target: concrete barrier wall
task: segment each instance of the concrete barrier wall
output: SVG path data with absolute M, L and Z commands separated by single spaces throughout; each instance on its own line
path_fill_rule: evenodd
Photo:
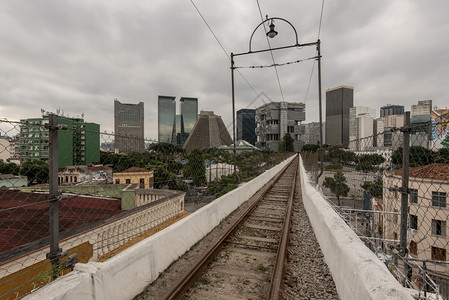
M 409 293 L 398 283 L 385 266 L 377 257 L 359 238 L 337 214 L 327 202 L 321 193 L 312 186 L 306 173 L 301 160 L 300 164 L 302 193 L 304 205 L 327 264 L 332 274 L 339 295 L 341 299 L 377 299 L 381 300 L 390 299 L 413 299 Z
M 159 273 L 163 271 L 222 221 L 227 216 L 253 195 L 271 179 L 287 164 L 295 157 L 292 157 L 264 173 L 256 178 L 210 203 L 189 216 L 170 226 L 102 263 L 77 264 L 74 271 L 51 283 L 30 295 L 26 299 L 111 299 L 130 299 L 144 290 L 144 288 L 158 277 Z

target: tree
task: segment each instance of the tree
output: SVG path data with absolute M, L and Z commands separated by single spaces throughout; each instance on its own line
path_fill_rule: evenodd
M 204 159 L 202 151 L 198 148 L 193 148 L 187 157 L 188 161 L 186 165 L 184 165 L 183 172 L 185 179 L 191 179 L 194 185 L 199 186 L 206 184 L 205 168 L 204 163 Z
M 329 188 L 332 193 L 336 195 L 337 199 L 338 206 L 342 205 L 341 204 L 340 200 L 340 196 L 347 196 L 350 190 L 350 189 L 346 183 L 346 179 L 343 173 L 344 172 L 339 171 L 335 173 L 333 178 L 331 177 L 325 177 L 325 180 L 323 184 L 325 187 Z
M 176 175 L 171 172 L 167 171 L 167 166 L 161 162 L 157 162 L 159 163 L 147 165 L 146 168 L 153 171 L 154 177 L 154 188 L 160 189 L 167 185 L 170 189 L 174 188 L 177 184 L 177 180 Z
M 436 163 L 440 163 L 449 164 L 449 148 L 441 148 L 436 155 L 435 162 Z
M 150 145 L 149 144 L 148 151 L 151 153 L 155 154 L 160 160 L 164 161 L 168 159 L 169 160 L 175 160 L 180 158 L 184 156 L 185 155 L 185 151 L 181 146 L 169 143 L 160 142 L 158 143 L 154 143 Z
M 365 181 L 361 186 L 364 190 L 370 192 L 372 196 L 379 198 L 383 198 L 383 182 L 382 177 L 378 176 L 374 181 Z
M 434 163 L 435 158 L 437 155 L 430 150 L 424 147 L 420 146 L 411 146 L 410 149 L 409 159 L 409 163 L 410 167 L 415 167 L 428 165 Z M 402 167 L 403 162 L 402 157 L 403 159 L 403 148 L 399 147 L 392 155 L 392 163 Z
M 294 141 L 290 134 L 290 133 L 287 132 L 284 136 L 280 142 L 279 140 L 278 151 L 281 152 L 294 152 Z
M 309 152 L 313 153 L 318 151 L 320 147 L 320 145 L 318 144 L 305 144 L 302 148 L 302 152 Z
M 33 183 L 40 184 L 48 182 L 49 174 L 49 165 L 45 162 L 41 160 L 26 160 L 21 166 L 20 171 L 20 175 L 27 176 L 29 185 L 32 185 Z
M 18 175 L 19 173 L 19 168 L 15 163 L 9 162 L 2 162 L 4 161 L 0 159 L 0 174 L 9 174 Z
M 356 170 L 365 172 L 366 173 L 374 170 L 374 166 L 376 166 L 384 162 L 385 162 L 385 158 L 382 156 L 378 154 L 365 154 L 363 155 L 358 155 L 356 158 L 358 162 L 357 167 L 356 165 Z

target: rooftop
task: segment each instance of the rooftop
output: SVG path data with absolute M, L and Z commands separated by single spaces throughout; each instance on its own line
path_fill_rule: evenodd
M 449 164 L 436 163 L 438 164 L 433 164 L 417 167 L 412 167 L 409 169 L 409 173 L 410 177 L 423 178 L 432 179 L 445 180 L 449 180 Z M 397 175 L 402 175 L 402 169 L 395 171 L 396 176 Z
M 15 190 L 0 190 L 0 253 L 30 242 L 49 236 L 49 204 L 47 200 L 48 194 L 23 192 Z M 59 202 L 59 218 L 60 232 L 76 227 L 106 219 L 122 212 L 120 200 L 96 197 L 80 196 L 70 195 L 62 198 Z
M 121 172 L 115 172 L 118 173 L 123 173 L 140 172 L 152 172 L 144 168 L 135 167 L 131 167 Z

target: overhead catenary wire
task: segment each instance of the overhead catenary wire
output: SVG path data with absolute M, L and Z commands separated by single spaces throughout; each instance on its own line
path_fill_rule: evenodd
M 196 5 L 193 0 L 190 0 L 190 1 L 206 25 L 225 54 L 228 58 L 230 61 L 231 59 L 228 53 L 220 41 L 215 33 L 212 29 L 203 15 Z M 252 89 L 256 96 L 258 96 L 260 95 L 250 83 L 242 73 L 238 70 L 237 71 L 239 74 L 244 80 L 248 86 Z
M 316 60 L 317 58 L 317 56 L 316 56 L 308 58 L 292 61 L 284 63 L 276 63 L 269 65 L 248 66 L 239 67 L 235 67 L 235 69 L 244 68 L 253 68 L 251 69 L 258 68 L 265 68 L 282 66 L 298 63 L 310 60 Z
M 322 0 L 321 10 L 320 14 L 320 18 L 318 32 L 317 39 L 321 38 L 320 37 L 321 28 L 322 24 L 323 15 L 324 7 L 324 0 Z
M 309 89 L 310 89 L 311 81 L 313 74 L 314 69 L 316 61 L 317 60 L 314 60 L 310 74 L 309 81 L 308 80 L 308 85 L 305 96 L 305 100 L 304 101 L 306 102 L 308 97 Z
M 277 79 L 281 96 L 283 102 L 284 100 L 284 96 L 281 84 L 278 72 L 273 53 L 271 49 L 271 44 L 269 40 L 268 36 L 266 36 L 267 43 L 270 50 L 270 53 L 275 71 L 275 72 Z M 260 5 L 258 0 L 256 0 L 259 12 L 262 22 L 264 21 L 263 16 Z M 266 34 L 266 27 L 264 22 L 263 26 L 265 34 Z
M 321 7 L 319 24 L 318 29 L 317 40 L 319 40 L 321 31 L 323 17 L 324 5 L 324 0 L 322 0 L 322 4 Z M 316 61 L 314 61 L 311 71 L 309 79 L 309 81 L 305 96 L 305 103 L 307 100 L 309 91 L 312 77 L 315 66 Z

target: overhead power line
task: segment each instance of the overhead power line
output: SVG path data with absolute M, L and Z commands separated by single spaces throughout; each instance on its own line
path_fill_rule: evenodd
M 281 95 L 282 101 L 284 101 L 284 97 L 282 87 L 281 85 L 279 76 L 275 61 L 273 53 L 271 50 L 271 45 L 267 35 L 266 38 L 270 50 L 270 54 L 272 59 L 273 65 L 275 68 L 275 72 L 277 79 Z M 263 16 L 260 5 L 258 0 L 256 0 L 259 12 L 262 22 L 264 21 Z M 266 34 L 267 30 L 266 32 L 265 22 L 263 25 L 265 34 Z
M 228 58 L 230 61 L 231 59 L 228 53 L 209 24 L 198 8 L 193 1 L 194 0 L 190 0 L 190 1 L 195 8 L 198 13 L 199 14 L 206 25 L 225 54 Z M 254 88 L 241 72 L 238 69 L 237 71 L 239 74 L 244 80 L 248 86 L 252 89 L 256 96 L 258 96 L 260 95 Z
M 321 38 L 320 37 L 321 28 L 323 15 L 324 7 L 324 0 L 322 0 L 322 3 L 320 15 L 319 27 L 318 31 L 318 35 L 317 39 Z
M 322 23 L 324 7 L 324 0 L 322 0 L 321 10 L 320 14 L 320 18 L 318 32 L 317 39 L 320 39 L 320 35 Z M 306 103 L 307 99 L 311 82 L 312 77 L 316 61 L 314 61 L 311 71 L 308 85 L 305 97 L 305 101 Z
M 310 60 L 316 60 L 317 58 L 317 56 L 293 61 L 291 61 L 284 63 L 276 63 L 269 65 L 259 65 L 249 66 L 235 67 L 236 69 L 247 68 L 255 69 L 256 68 L 265 68 L 283 66 L 298 63 Z

